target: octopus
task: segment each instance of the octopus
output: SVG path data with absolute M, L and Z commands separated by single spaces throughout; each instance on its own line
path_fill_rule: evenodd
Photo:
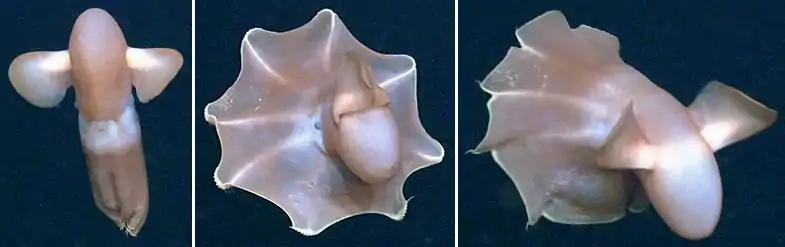
M 381 214 L 399 221 L 405 216 L 408 201 L 401 191 L 409 175 L 418 170 L 443 161 L 444 147 L 426 132 L 419 118 L 416 93 L 416 62 L 411 56 L 381 54 L 367 48 L 356 39 L 334 12 L 326 9 L 318 12 L 312 20 L 299 28 L 281 33 L 255 28 L 245 34 L 241 47 L 241 70 L 236 80 L 220 98 L 205 107 L 205 119 L 215 126 L 221 143 L 222 156 L 214 175 L 215 183 L 222 189 L 237 187 L 270 201 L 282 209 L 291 220 L 293 230 L 312 237 L 342 219 L 365 213 Z
M 516 30 L 516 35 L 521 47 L 511 47 L 503 59 L 479 85 L 492 97 L 487 103 L 490 119 L 485 137 L 472 152 L 476 154 L 488 152 L 512 180 L 524 202 L 528 218 L 527 226 L 533 225 L 542 217 L 557 223 L 576 225 L 609 223 L 619 220 L 628 212 L 643 212 L 651 205 L 670 229 L 683 238 L 694 240 L 707 238 L 714 232 L 721 213 L 722 195 L 721 179 L 714 152 L 727 146 L 753 136 L 770 126 L 777 119 L 777 112 L 756 101 L 738 90 L 717 81 L 708 82 L 689 106 L 684 106 L 669 93 L 655 84 L 639 71 L 622 60 L 619 53 L 620 46 L 618 38 L 604 31 L 584 25 L 572 29 L 562 12 L 553 10 L 535 18 Z
M 122 230 L 132 236 L 137 236 L 147 218 L 149 203 L 147 174 L 141 139 L 141 131 L 132 93 L 133 88 L 139 101 L 145 104 L 159 95 L 176 75 L 183 63 L 182 55 L 175 50 L 166 48 L 136 48 L 128 46 L 122 31 L 112 16 L 104 10 L 92 8 L 85 11 L 75 20 L 67 50 L 55 51 L 35 51 L 22 54 L 15 58 L 10 65 L 8 74 L 11 84 L 21 97 L 32 105 L 43 108 L 57 107 L 70 87 L 74 88 L 76 101 L 75 105 L 79 111 L 78 122 L 81 143 L 85 156 L 95 205 Z

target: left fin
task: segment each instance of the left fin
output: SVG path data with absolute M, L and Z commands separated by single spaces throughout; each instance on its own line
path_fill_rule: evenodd
M 128 47 L 126 54 L 126 59 L 128 66 L 132 72 L 132 82 L 136 90 L 136 95 L 140 102 L 147 103 L 161 93 L 175 76 L 183 64 L 183 57 L 179 52 L 173 49 L 163 48 L 136 48 Z
M 362 111 L 377 107 L 387 106 L 390 102 L 388 94 L 374 80 L 371 66 L 355 54 L 349 53 L 345 57 L 339 70 L 336 80 L 336 89 L 333 101 L 332 116 L 333 120 L 337 125 L 340 121 L 341 115 L 351 113 Z
M 15 58 L 11 63 L 9 67 L 8 74 L 9 80 L 16 91 L 21 96 L 28 102 L 38 107 L 49 108 L 57 106 L 63 99 L 68 88 L 72 86 L 73 82 L 73 77 L 71 67 L 70 55 L 68 50 L 60 51 L 38 51 L 25 53 Z
M 705 141 L 716 151 L 731 144 L 747 138 L 761 131 L 769 126 L 776 120 L 778 113 L 753 99 L 736 89 L 728 86 L 718 81 L 711 81 L 700 92 L 693 103 L 689 106 L 689 110 Z
M 613 169 L 652 169 L 655 164 L 658 154 L 659 148 L 651 144 L 642 131 L 635 117 L 633 104 L 629 103 L 625 109 L 603 145 L 598 152 L 597 165 L 604 168 Z

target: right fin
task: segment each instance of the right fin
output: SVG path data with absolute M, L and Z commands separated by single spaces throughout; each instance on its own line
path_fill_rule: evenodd
M 340 122 L 340 116 L 344 114 L 366 110 L 376 107 L 387 106 L 390 102 L 387 92 L 378 85 L 373 76 L 373 72 L 371 66 L 355 54 L 350 53 L 344 56 L 345 59 L 342 61 L 336 77 L 336 90 L 334 93 L 332 105 L 332 119 L 336 124 Z
M 41 51 L 25 53 L 15 58 L 9 66 L 8 75 L 10 82 L 19 95 L 23 97 L 29 103 L 42 108 L 49 108 L 57 106 L 63 99 L 67 90 L 73 84 L 73 77 L 71 70 L 70 56 L 68 50 L 61 51 Z
M 717 81 L 712 81 L 703 88 L 694 101 L 689 107 L 689 111 L 699 128 L 704 139 L 715 151 L 756 134 L 769 126 L 776 120 L 778 113 L 744 94 L 738 90 Z
M 338 150 L 336 148 L 339 144 L 338 125 L 342 115 L 366 110 L 381 106 L 387 106 L 390 102 L 389 95 L 378 85 L 374 79 L 372 69 L 369 64 L 358 57 L 354 54 L 350 53 L 343 56 L 335 80 L 335 87 L 329 107 L 322 111 L 320 122 L 322 129 L 324 150 L 327 154 L 336 155 Z
M 126 61 L 128 66 L 132 72 L 132 82 L 135 89 L 138 100 L 142 103 L 146 103 L 159 95 L 168 85 L 174 78 L 183 65 L 183 57 L 179 52 L 173 49 L 163 48 L 135 48 L 129 47 L 126 52 Z
M 651 145 L 641 129 L 635 117 L 633 104 L 629 103 L 603 145 L 598 152 L 597 165 L 604 168 L 613 169 L 651 169 L 655 164 L 659 149 L 658 147 Z

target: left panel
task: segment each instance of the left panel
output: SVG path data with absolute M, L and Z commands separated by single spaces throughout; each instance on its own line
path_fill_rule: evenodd
M 0 58 L 8 73 L 0 83 L 0 99 L 4 114 L 0 125 L 5 131 L 4 168 L 0 175 L 0 210 L 5 213 L 0 223 L 0 246 L 191 246 L 191 191 L 192 137 L 191 18 L 192 2 L 188 0 L 162 1 L 78 1 L 50 2 L 13 0 L 0 2 L 0 25 L 4 33 Z

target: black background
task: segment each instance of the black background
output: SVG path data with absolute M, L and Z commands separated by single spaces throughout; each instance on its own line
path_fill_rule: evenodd
M 454 226 L 454 162 L 453 158 L 454 114 L 454 5 L 452 1 L 414 1 L 197 1 L 196 6 L 196 105 L 197 163 L 196 167 L 197 215 L 197 246 L 452 246 Z M 405 184 L 404 193 L 407 198 L 412 197 L 405 218 L 400 223 L 381 215 L 368 214 L 346 219 L 328 228 L 317 236 L 306 237 L 289 228 L 291 223 L 282 210 L 266 200 L 236 188 L 227 192 L 215 187 L 213 173 L 220 160 L 221 150 L 214 127 L 203 120 L 203 110 L 206 104 L 219 98 L 235 80 L 240 68 L 240 43 L 247 30 L 257 27 L 279 32 L 296 28 L 308 22 L 323 8 L 330 8 L 338 15 L 355 37 L 368 47 L 382 53 L 393 54 L 408 54 L 417 61 L 418 96 L 420 116 L 426 130 L 445 147 L 444 162 L 414 173 Z
M 138 237 L 133 238 L 120 231 L 111 220 L 105 217 L 94 204 L 84 158 L 80 144 L 72 89 L 58 108 L 42 109 L 29 104 L 15 92 L 4 73 L 0 80 L 0 127 L 3 131 L 2 162 L 3 172 L 0 172 L 0 237 L 0 246 L 190 246 L 191 240 L 191 87 L 191 1 L 12 1 L 0 1 L 0 29 L 3 33 L 0 43 L 0 67 L 6 68 L 16 55 L 35 50 L 66 50 L 72 25 L 78 15 L 86 9 L 94 7 L 102 8 L 113 15 L 123 31 L 130 46 L 139 47 L 165 47 L 177 49 L 184 55 L 184 66 L 162 94 L 147 104 L 137 104 L 149 179 L 150 203 L 148 218 Z
M 518 46 L 514 33 L 515 29 L 548 10 L 561 9 L 573 27 L 584 24 L 610 32 L 620 38 L 622 58 L 685 104 L 689 104 L 704 85 L 713 79 L 717 79 L 744 92 L 753 98 L 774 109 L 785 110 L 785 34 L 785 5 L 776 1 L 481 1 L 460 0 L 459 13 L 459 154 L 474 147 L 484 136 L 488 119 L 485 102 L 491 97 L 479 89 L 478 83 L 499 63 L 511 46 Z M 640 246 L 784 246 L 785 236 L 785 178 L 785 155 L 782 144 L 785 139 L 785 121 L 781 120 L 757 136 L 723 149 L 716 153 L 723 179 L 724 199 L 722 217 L 714 235 L 705 241 L 691 242 L 681 239 L 667 228 L 652 209 L 641 215 L 629 215 L 619 222 L 605 225 L 573 226 L 554 224 L 544 219 L 525 231 L 526 214 L 521 200 L 509 179 L 493 161 L 489 154 L 459 156 L 459 207 L 460 241 L 463 246 Z

